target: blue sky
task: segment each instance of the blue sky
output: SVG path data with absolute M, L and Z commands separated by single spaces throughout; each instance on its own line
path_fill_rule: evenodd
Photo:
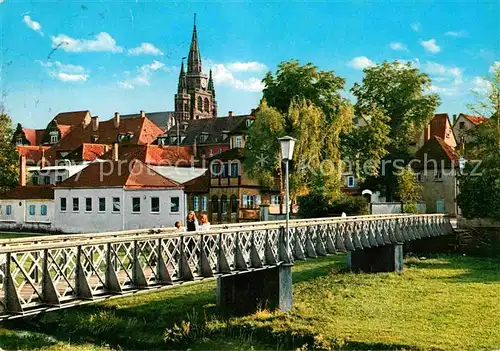
M 230 109 L 239 114 L 247 113 L 259 103 L 262 87 L 259 81 L 269 69 L 274 71 L 280 62 L 294 58 L 304 63 L 310 61 L 325 70 L 332 70 L 347 80 L 346 89 L 363 78 L 362 67 L 385 60 L 409 60 L 433 77 L 432 90 L 441 95 L 442 103 L 438 110 L 452 114 L 466 111 L 466 105 L 474 99 L 469 91 L 485 89 L 484 78 L 494 62 L 499 60 L 500 8 L 498 1 L 424 2 L 395 1 L 389 2 L 231 2 L 116 1 L 56 2 L 0 0 L 1 55 L 2 67 L 1 76 L 3 103 L 15 122 L 20 122 L 27 127 L 43 128 L 51 118 L 61 111 L 89 109 L 92 114 L 108 120 L 116 110 L 121 114 L 172 110 L 181 58 L 188 53 L 193 21 L 193 12 L 197 12 L 197 24 L 204 71 L 213 67 L 220 115 L 226 115 Z

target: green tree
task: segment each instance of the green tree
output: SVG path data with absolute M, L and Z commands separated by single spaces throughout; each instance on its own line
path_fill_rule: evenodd
M 18 155 L 15 147 L 12 141 L 13 133 L 12 126 L 12 122 L 10 118 L 7 114 L 3 113 L 0 116 L 0 191 L 4 191 L 16 186 L 18 183 Z
M 418 132 L 422 130 L 429 122 L 433 118 L 434 112 L 440 102 L 439 97 L 435 94 L 427 92 L 431 84 L 431 78 L 409 64 L 402 64 L 398 62 L 384 62 L 378 65 L 364 69 L 365 76 L 361 84 L 355 83 L 351 90 L 357 100 L 354 107 L 356 115 L 363 116 L 369 115 L 375 109 L 389 118 L 388 124 L 390 128 L 388 135 L 391 141 L 387 147 L 388 154 L 382 162 L 383 166 L 381 177 L 368 179 L 368 183 L 385 193 L 389 201 L 396 193 L 395 185 L 397 184 L 393 162 L 398 159 L 405 161 L 409 159 L 411 152 L 411 146 Z

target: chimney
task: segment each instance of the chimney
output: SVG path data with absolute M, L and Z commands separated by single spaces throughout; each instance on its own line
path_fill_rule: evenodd
M 456 121 L 457 117 L 457 115 L 455 114 L 453 114 L 452 124 L 454 125 Z
M 119 161 L 119 145 L 116 141 L 114 144 L 113 142 L 113 147 L 112 160 L 115 161 Z
M 141 118 L 145 118 L 146 116 L 145 111 L 141 110 L 140 112 L 140 116 Z
M 93 116 L 92 119 L 92 128 L 93 132 L 97 132 L 99 128 L 99 117 L 97 116 Z
M 120 124 L 120 114 L 117 112 L 115 112 L 114 117 L 114 126 L 115 128 L 119 128 Z
M 26 186 L 26 176 L 27 172 L 26 161 L 26 157 L 25 155 L 21 155 L 19 159 L 19 185 L 23 187 Z
M 430 140 L 431 134 L 430 136 L 431 130 L 431 129 L 430 125 L 428 125 L 425 130 L 424 133 L 425 133 L 424 138 L 424 142 L 428 142 L 426 141 Z
M 229 111 L 228 114 L 229 117 L 233 117 L 233 111 Z
M 46 165 L 45 150 L 41 145 L 40 147 L 41 155 L 40 168 L 44 168 Z

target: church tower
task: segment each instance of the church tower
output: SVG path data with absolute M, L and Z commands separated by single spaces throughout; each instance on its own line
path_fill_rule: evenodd
M 208 78 L 202 71 L 202 64 L 198 44 L 196 21 L 196 13 L 195 18 L 190 49 L 187 59 L 187 72 L 184 72 L 184 57 L 183 59 L 179 76 L 178 89 L 175 99 L 175 111 L 177 120 L 181 121 L 189 119 L 201 119 L 217 117 L 217 105 L 215 99 L 215 89 L 211 71 Z

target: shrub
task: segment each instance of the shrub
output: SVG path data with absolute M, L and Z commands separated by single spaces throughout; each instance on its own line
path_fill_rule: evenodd
M 363 215 L 369 213 L 368 205 L 366 200 L 362 196 L 344 195 L 339 199 L 330 203 L 324 195 L 316 194 L 311 194 L 299 198 L 299 213 L 302 218 L 312 218 L 333 216 L 342 214 L 344 212 L 348 215 Z

